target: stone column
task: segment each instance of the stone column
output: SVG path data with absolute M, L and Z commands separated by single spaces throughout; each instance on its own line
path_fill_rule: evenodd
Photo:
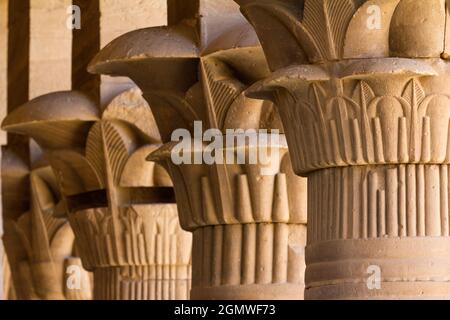
M 50 167 L 42 167 L 33 170 L 29 175 L 31 200 L 30 210 L 23 213 L 16 219 L 9 218 L 5 219 L 5 243 L 11 268 L 16 298 L 22 300 L 66 300 L 89 300 L 93 297 L 88 273 L 82 268 L 80 259 L 74 256 L 74 234 L 65 216 L 57 216 L 53 214 L 61 204 L 58 190 L 55 178 Z M 9 179 L 4 188 L 15 187 Z M 17 165 L 13 160 L 8 164 Z M 9 170 L 15 170 L 12 165 Z
M 81 258 L 86 269 L 94 272 L 94 299 L 109 300 L 187 299 L 190 287 L 191 235 L 182 231 L 179 226 L 170 179 L 161 167 L 145 160 L 146 155 L 156 149 L 160 138 L 149 109 L 144 102 L 131 104 L 130 101 L 138 102 L 136 91 L 130 91 L 116 98 L 101 115 L 98 106 L 81 93 L 63 92 L 46 95 L 29 102 L 8 116 L 2 126 L 5 130 L 33 137 L 42 148 L 55 173 L 63 198 L 60 210 L 67 213 Z
M 8 0 L 0 0 L 0 62 L 0 118 L 4 118 L 6 116 L 8 107 L 7 93 L 8 91 L 8 75 L 7 71 L 8 63 L 8 6 Z M 6 133 L 1 131 L 0 136 L 0 144 L 5 146 L 6 142 Z
M 280 120 L 271 103 L 244 98 L 247 86 L 268 75 L 268 68 L 255 34 L 239 13 L 236 5 L 229 1 L 195 1 L 191 3 L 170 1 L 175 7 L 169 7 L 169 27 L 151 28 L 129 33 L 115 40 L 102 51 L 91 64 L 89 70 L 96 73 L 130 77 L 142 90 L 153 111 L 165 145 L 149 158 L 164 164 L 173 179 L 182 228 L 193 233 L 193 280 L 192 299 L 303 299 L 304 248 L 306 233 L 306 191 L 305 181 L 295 176 L 291 170 Z M 216 154 L 249 157 L 250 152 L 268 152 L 268 164 L 258 159 L 255 163 L 233 161 L 205 163 L 201 156 L 212 146 L 203 145 L 197 127 L 201 125 L 200 131 L 209 129 L 216 148 Z M 172 140 L 172 133 L 182 133 L 189 137 L 184 142 L 194 146 L 184 148 L 185 157 L 192 162 L 176 165 L 170 155 L 182 151 Z M 224 149 L 228 137 L 245 141 L 240 147 Z M 261 143 L 266 139 L 276 138 L 280 141 L 267 146 Z M 232 137 L 227 130 L 243 129 Z M 265 133 L 258 134 L 258 129 L 265 129 Z
M 0 0 L 0 71 L 0 118 L 4 118 L 7 112 L 7 65 L 8 63 L 7 52 L 8 19 L 8 0 Z M 4 290 L 6 281 L 5 266 L 6 259 L 4 251 L 2 238 L 3 236 L 3 226 L 2 222 L 3 214 L 4 213 L 0 212 L 0 300 L 6 299 L 7 294 Z M 6 133 L 0 133 L 0 144 L 2 145 L 6 144 Z
M 0 94 L 3 100 L 6 105 L 2 106 L 2 113 L 4 117 L 8 112 L 27 100 L 28 94 L 29 52 L 29 1 L 13 1 L 2 1 L 1 19 L 2 31 L 0 37 L 2 40 L 6 62 L 4 66 L 4 72 L 0 73 L 3 77 L 5 87 L 4 95 Z M 2 220 L 12 216 L 17 217 L 22 210 L 26 211 L 28 207 L 28 201 L 26 200 L 21 203 L 17 200 L 17 194 L 3 187 L 10 176 L 8 172 L 3 169 L 4 164 L 8 155 L 20 155 L 21 161 L 25 161 L 29 157 L 28 146 L 28 140 L 14 135 L 6 136 L 5 132 L 1 135 L 2 145 L 8 142 L 8 146 L 2 147 L 2 175 L 1 179 L 2 187 Z M 23 188 L 23 197 L 28 200 L 27 180 L 22 178 L 20 184 Z M 14 172 L 11 177 L 13 179 L 16 172 Z M 11 279 L 5 279 L 6 283 Z M 14 86 L 10 84 L 14 82 Z M 4 241 L 3 245 L 7 245 Z
M 308 177 L 308 244 L 306 254 L 306 299 L 365 299 L 450 298 L 450 292 L 449 183 L 449 166 L 450 75 L 448 63 L 448 9 L 444 0 L 417 1 L 405 0 L 340 1 L 312 0 L 301 1 L 253 0 L 239 0 L 242 11 L 253 24 L 264 46 L 265 52 L 274 74 L 249 90 L 249 96 L 270 99 L 278 105 L 286 132 L 294 169 L 297 174 Z
M 6 300 L 7 298 L 6 288 L 7 286 L 7 275 L 6 264 L 7 266 L 6 256 L 3 245 L 3 240 L 0 244 L 0 278 L 1 276 L 0 283 L 0 300 Z M 3 230 L 2 232 L 2 239 L 3 237 Z
M 263 165 L 174 165 L 171 158 L 172 152 L 170 144 L 152 155 L 151 159 L 164 163 L 174 180 L 182 225 L 185 229 L 193 232 L 193 288 L 191 292 L 193 299 L 243 300 L 254 299 L 272 300 L 277 299 L 303 299 L 304 249 L 306 238 L 305 218 L 300 203 L 293 197 L 306 193 L 302 182 L 291 173 L 286 144 L 274 145 L 269 148 L 271 170 L 275 170 L 276 174 L 265 175 Z M 256 152 L 261 152 L 262 147 L 245 145 Z M 240 150 L 235 147 L 230 153 L 237 157 Z M 229 156 L 229 150 L 219 150 L 215 152 L 223 152 L 224 157 Z M 207 150 L 194 150 L 190 155 L 194 160 L 194 154 Z M 217 141 L 223 137 L 217 137 Z
M 90 294 L 69 292 L 66 296 L 64 289 L 64 260 L 61 254 L 66 254 L 66 258 L 72 256 L 73 251 L 67 243 L 73 243 L 68 232 L 60 232 L 61 220 L 56 224 L 47 212 L 43 213 L 33 203 L 38 195 L 29 192 L 33 189 L 32 178 L 32 171 L 45 165 L 41 152 L 32 140 L 10 134 L 8 138 L 8 145 L 4 148 L 2 156 L 2 201 L 4 210 L 3 215 L 5 219 L 5 245 L 12 268 L 12 275 L 19 299 L 87 298 Z M 1 33 L 8 36 L 8 43 L 4 47 L 8 49 L 8 82 L 7 109 L 10 113 L 30 98 L 56 90 L 70 89 L 71 83 L 71 30 L 66 27 L 67 9 L 71 2 L 67 0 L 43 1 L 39 0 L 26 0 L 22 1 L 10 1 L 7 9 L 0 12 L 8 15 L 8 19 L 1 19 L 1 22 L 8 21 L 8 33 Z M 47 238 L 56 234 L 60 235 L 58 239 L 65 250 L 53 243 Z M 30 242 L 41 254 L 30 255 L 24 248 L 28 247 Z M 32 220 L 29 216 L 37 216 L 36 220 L 28 226 L 24 221 Z M 71 258 L 65 261 L 73 261 L 76 267 L 80 262 Z M 43 227 L 40 222 L 42 218 L 48 223 Z

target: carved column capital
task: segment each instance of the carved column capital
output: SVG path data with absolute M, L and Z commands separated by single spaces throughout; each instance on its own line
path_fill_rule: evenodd
M 268 76 L 269 70 L 255 33 L 239 13 L 236 6 L 228 1 L 219 1 L 211 10 L 194 18 L 182 20 L 177 24 L 161 28 L 150 28 L 130 33 L 115 40 L 98 54 L 90 66 L 90 72 L 130 77 L 141 89 L 153 112 L 165 145 L 149 158 L 164 164 L 173 179 L 182 227 L 194 233 L 193 256 L 193 283 L 192 298 L 198 299 L 303 299 L 303 279 L 305 228 L 306 220 L 304 204 L 306 199 L 305 181 L 294 176 L 287 156 L 287 145 L 283 143 L 269 147 L 274 153 L 269 159 L 274 169 L 271 175 L 265 176 L 260 172 L 265 167 L 259 162 L 253 165 L 219 163 L 207 164 L 203 161 L 175 165 L 171 157 L 177 144 L 172 141 L 172 132 L 183 128 L 194 140 L 195 147 L 185 151 L 189 157 L 202 156 L 208 147 L 202 143 L 196 145 L 195 140 L 202 140 L 196 135 L 195 122 L 201 122 L 203 130 L 214 129 L 216 139 L 224 146 L 216 150 L 216 154 L 237 153 L 238 149 L 224 149 L 228 129 L 256 130 L 263 129 L 268 137 L 276 135 L 281 141 L 285 139 L 280 119 L 272 103 L 247 98 L 245 92 L 251 84 Z M 262 144 L 245 142 L 240 148 L 259 150 L 265 148 Z M 212 2 L 200 1 L 208 7 Z M 217 8 L 225 9 L 223 15 Z
M 61 200 L 54 175 L 50 167 L 41 167 L 28 171 L 30 194 L 30 209 L 16 217 L 12 215 L 5 217 L 5 233 L 4 238 L 14 283 L 14 289 L 18 299 L 34 300 L 38 299 L 47 300 L 88 300 L 92 298 L 91 286 L 89 276 L 82 267 L 80 258 L 76 257 L 76 248 L 74 242 L 74 234 L 66 218 L 54 216 L 53 213 L 60 204 Z M 18 164 L 13 165 L 9 162 L 10 166 L 3 166 L 7 170 L 17 170 Z M 13 180 L 8 179 L 3 186 L 14 188 Z
M 445 0 L 431 0 L 426 2 L 410 0 L 344 0 L 337 4 L 330 0 L 307 0 L 299 2 L 294 0 L 235 0 L 240 6 L 243 13 L 253 25 L 261 41 L 272 69 L 276 70 L 293 65 L 318 64 L 343 60 L 393 57 L 410 58 L 446 58 L 448 48 L 445 41 L 449 35 L 446 25 L 447 13 Z
M 447 39 L 450 35 L 447 28 L 448 8 L 445 0 L 420 1 L 402 0 L 346 1 L 310 0 L 303 1 L 253 0 L 237 0 L 243 13 L 254 26 L 262 42 L 273 73 L 248 91 L 249 96 L 272 100 L 278 105 L 290 148 L 295 172 L 309 177 L 309 220 L 306 281 L 306 297 L 338 299 L 448 297 L 450 292 L 447 286 L 449 259 L 441 257 L 448 245 L 449 229 L 448 181 L 450 104 L 448 83 L 449 77 Z M 371 283 L 370 270 L 375 270 L 376 284 Z M 427 260 L 433 267 L 425 267 Z
M 189 290 L 191 235 L 180 230 L 170 180 L 164 170 L 154 163 L 145 161 L 146 155 L 157 148 L 159 141 L 159 134 L 153 125 L 153 116 L 144 101 L 136 100 L 132 103 L 127 103 L 139 96 L 139 91 L 133 90 L 119 96 L 100 115 L 96 105 L 79 93 L 73 92 L 56 93 L 35 99 L 11 114 L 2 125 L 4 129 L 33 137 L 43 149 L 54 171 L 65 202 L 62 211 L 66 212 L 74 232 L 84 267 L 94 272 L 95 291 L 94 299 L 187 299 Z

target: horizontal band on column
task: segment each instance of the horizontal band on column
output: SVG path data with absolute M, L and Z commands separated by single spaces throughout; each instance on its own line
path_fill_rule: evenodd
M 415 300 L 419 299 L 440 300 L 450 300 L 450 284 L 441 282 L 397 282 L 393 283 L 385 282 L 381 282 L 381 290 L 369 290 L 365 284 L 343 284 L 317 287 L 313 288 L 309 288 L 305 290 L 305 299 L 308 300 L 369 300 Z
M 118 202 L 123 205 L 156 204 L 172 204 L 176 203 L 174 191 L 172 187 L 156 187 L 140 188 L 137 187 L 133 188 L 118 188 Z M 89 209 L 102 208 L 108 207 L 108 196 L 106 190 L 99 190 L 67 197 L 67 200 L 70 212 L 75 212 Z
M 318 297 L 323 298 L 322 294 L 335 298 L 344 297 L 352 298 L 377 296 L 384 297 L 392 295 L 400 298 L 410 296 L 450 297 L 450 237 L 445 237 L 403 238 L 329 241 L 309 246 L 306 251 L 307 268 L 306 273 L 306 286 L 308 291 L 313 299 L 316 293 Z M 369 290 L 377 283 L 381 285 L 380 289 Z
M 191 291 L 191 300 L 303 300 L 304 296 L 304 284 L 271 284 L 269 285 L 248 285 L 236 286 L 206 287 L 194 288 Z

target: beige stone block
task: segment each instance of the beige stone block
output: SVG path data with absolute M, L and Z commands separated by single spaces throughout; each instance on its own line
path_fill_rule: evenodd
M 30 69 L 29 82 L 30 80 L 29 89 L 30 97 L 35 97 L 52 92 L 65 89 L 67 90 L 71 88 L 70 65 L 70 60 L 64 59 L 57 60 L 36 61 L 30 65 Z
M 60 60 L 63 61 L 70 65 L 69 53 L 71 53 L 72 44 L 70 34 L 66 34 L 66 37 L 60 35 L 57 37 L 53 37 L 45 35 L 35 35 L 30 41 L 30 61 L 31 65 L 36 64 L 43 62 L 48 62 Z M 67 66 L 59 71 L 62 75 L 67 76 L 67 72 L 70 71 Z
M 50 11 L 54 11 L 60 9 L 64 6 L 67 6 L 71 4 L 71 0 L 30 0 L 30 8 L 33 9 L 45 10 Z
M 67 90 L 71 89 L 72 30 L 66 27 L 66 21 L 68 17 L 67 9 L 71 4 L 71 0 L 53 0 L 49 1 L 35 0 L 30 0 L 30 50 L 29 63 L 30 67 L 29 84 L 29 97 L 32 98 L 54 91 Z
M 101 20 L 100 24 L 101 40 L 101 47 L 103 47 L 114 39 L 123 34 L 130 31 L 147 27 L 166 25 L 167 23 L 167 5 L 165 0 L 131 0 L 127 1 L 105 0 L 100 0 L 100 4 Z
M 71 33 L 71 29 L 67 28 L 66 22 L 70 15 L 67 13 L 67 9 L 71 3 L 67 2 L 66 4 L 61 5 L 61 7 L 57 9 L 30 9 L 30 29 L 32 33 L 32 38 L 33 36 L 44 37 L 63 37 Z
M 135 30 L 153 26 L 161 26 L 167 24 L 167 1 L 163 0 L 132 0 L 128 1 L 104 0 L 100 0 L 100 7 L 101 16 L 100 21 L 100 45 L 102 48 L 114 39 L 128 32 Z M 109 77 L 101 77 L 100 99 L 102 106 L 106 106 L 114 97 L 133 86 L 133 82 L 126 78 L 119 78 L 113 79 Z

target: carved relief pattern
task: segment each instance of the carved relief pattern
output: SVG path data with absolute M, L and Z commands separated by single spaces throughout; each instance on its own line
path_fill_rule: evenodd
M 12 276 L 14 280 L 14 288 L 18 299 L 41 299 L 46 300 L 53 299 L 90 300 L 92 295 L 91 286 L 88 275 L 82 268 L 79 258 L 73 257 L 75 252 L 74 243 L 74 236 L 68 222 L 65 218 L 54 217 L 53 212 L 59 200 L 54 196 L 56 183 L 49 167 L 33 170 L 30 175 L 31 193 L 31 206 L 30 211 L 20 216 L 17 220 L 8 218 L 5 221 L 5 243 L 11 265 Z M 79 287 L 68 287 L 67 282 L 69 276 L 66 271 L 69 266 L 78 266 L 80 272 L 75 275 Z
M 221 286 L 233 286 L 233 290 L 225 297 L 235 299 L 241 296 L 259 298 L 277 298 L 276 285 L 284 285 L 285 294 L 291 290 L 294 296 L 302 293 L 297 291 L 304 285 L 304 271 L 305 267 L 304 246 L 306 234 L 306 226 L 297 224 L 274 223 L 266 224 L 261 223 L 257 224 L 246 224 L 222 225 L 197 229 L 194 233 L 194 245 L 198 244 L 195 252 L 193 281 L 198 285 L 195 294 L 198 298 L 207 297 L 210 291 L 217 290 Z M 273 293 L 262 290 L 268 284 L 273 285 Z
M 105 300 L 188 300 L 190 295 L 190 284 L 191 286 L 190 274 L 185 269 L 177 270 L 179 268 L 172 266 L 161 266 L 157 267 L 145 265 L 147 266 L 131 266 L 112 268 L 99 268 L 94 271 L 97 285 L 95 295 L 98 299 Z
M 295 176 L 287 165 L 289 161 L 285 147 L 280 147 L 280 157 L 282 161 L 278 164 L 280 173 L 273 175 L 261 175 L 261 166 L 255 165 L 185 165 L 177 166 L 173 164 L 169 158 L 165 164 L 174 180 L 181 182 L 175 185 L 175 191 L 178 199 L 182 199 L 184 206 L 179 209 L 180 219 L 184 228 L 191 230 L 200 227 L 225 224 L 268 223 L 287 223 L 302 224 L 306 223 L 306 217 L 305 206 L 306 194 L 299 194 L 295 192 L 301 190 L 303 183 L 302 179 Z M 153 157 L 157 158 L 159 153 L 154 153 Z
M 309 176 L 310 190 L 310 207 L 311 217 L 310 221 L 313 232 L 310 233 L 310 241 L 315 243 L 333 240 L 350 239 L 391 238 L 416 237 L 449 237 L 449 231 L 449 174 L 447 165 L 404 165 L 400 166 L 360 166 L 337 169 L 330 169 L 318 171 Z
M 194 299 L 299 299 L 303 297 L 303 269 L 297 266 L 304 257 L 301 247 L 304 233 L 300 232 L 299 239 L 291 235 L 290 231 L 303 230 L 306 223 L 306 186 L 304 180 L 294 176 L 288 157 L 284 141 L 270 148 L 278 149 L 280 157 L 271 153 L 270 158 L 275 174 L 264 176 L 260 173 L 265 165 L 213 164 L 189 164 L 175 165 L 170 158 L 175 145 L 171 140 L 172 131 L 182 128 L 194 135 L 194 121 L 202 121 L 203 130 L 214 129 L 224 135 L 227 129 L 266 129 L 268 134 L 274 134 L 274 128 L 279 130 L 281 140 L 285 139 L 279 116 L 272 102 L 246 98 L 246 91 L 250 85 L 268 75 L 268 67 L 254 31 L 241 17 L 235 4 L 225 1 L 222 6 L 230 9 L 231 13 L 210 21 L 201 12 L 195 17 L 202 31 L 190 33 L 185 23 L 165 28 L 163 37 L 160 28 L 150 28 L 130 33 L 115 40 L 96 57 L 89 67 L 90 72 L 119 76 L 128 76 L 140 87 L 154 114 L 165 145 L 151 155 L 149 159 L 163 164 L 173 179 L 182 228 L 194 232 L 193 265 L 193 285 L 192 294 Z M 252 246 L 252 242 L 262 246 L 259 251 L 246 253 L 243 246 Z M 274 270 L 274 278 L 265 276 L 270 272 L 269 265 L 280 267 Z M 124 55 L 123 47 L 134 47 L 133 54 Z M 241 245 L 240 241 L 229 243 L 234 236 L 250 242 Z M 205 149 L 185 151 L 192 155 Z M 263 263 L 268 265 L 266 271 L 258 269 Z M 250 274 L 253 268 L 256 278 L 252 280 Z M 227 28 L 223 28 L 223 20 L 228 20 Z M 244 147 L 258 149 L 258 144 Z M 294 275 L 285 276 L 289 269 Z M 241 268 L 248 268 L 247 276 Z M 146 59 L 135 59 L 142 54 Z M 272 247 L 269 242 L 269 238 L 275 242 Z M 157 78 L 165 80 L 156 82 L 152 80 Z M 289 255 L 292 260 L 284 261 Z M 153 45 L 162 42 L 164 46 Z M 144 73 L 140 70 L 150 70 Z
M 70 219 L 84 263 L 98 275 L 104 285 L 98 285 L 97 298 L 108 299 L 112 297 L 116 299 L 145 299 L 187 299 L 189 295 L 191 273 L 190 269 L 192 236 L 180 229 L 175 205 L 140 205 L 129 208 L 121 208 L 121 228 L 120 234 L 115 240 L 112 236 L 113 228 L 110 214 L 107 209 L 91 209 L 70 214 Z M 121 241 L 122 252 L 114 249 L 118 246 L 117 241 Z
M 190 278 L 190 260 L 192 237 L 181 230 L 170 194 L 171 188 L 167 173 L 154 163 L 145 161 L 145 157 L 157 148 L 159 137 L 156 131 L 151 129 L 153 117 L 143 101 L 127 105 L 120 104 L 132 96 L 136 97 L 135 89 L 117 98 L 103 113 L 101 118 L 96 117 L 97 107 L 78 93 L 69 92 L 57 93 L 41 97 L 20 108 L 5 120 L 4 127 L 8 130 L 39 137 L 38 141 L 44 150 L 55 173 L 64 198 L 66 210 L 78 244 L 84 266 L 102 279 L 116 275 L 114 286 L 120 290 L 104 288 L 109 282 L 95 281 L 94 299 L 116 299 L 179 296 L 186 299 L 186 283 Z M 158 282 L 180 280 L 181 291 L 170 293 L 161 291 L 148 293 L 145 288 L 154 281 Z M 132 273 L 133 285 L 140 293 L 125 291 L 131 278 L 124 272 L 128 268 L 137 272 Z M 55 145 L 52 136 L 58 133 L 64 129 L 65 142 Z M 171 272 L 153 274 L 152 269 L 182 270 L 174 276 Z M 137 121 L 134 112 L 138 112 L 148 121 Z M 148 268 L 151 273 L 141 272 L 138 267 Z M 175 244 L 183 251 L 174 251 Z M 33 121 L 33 117 L 40 117 L 38 121 Z M 66 115 L 61 110 L 69 110 Z M 109 271 L 103 271 L 108 268 L 114 268 Z
M 399 0 L 345 0 L 341 1 L 323 0 L 289 1 L 272 0 L 236 0 L 249 21 L 253 24 L 262 43 L 273 74 L 247 91 L 250 97 L 273 100 L 278 106 L 285 130 L 295 173 L 308 177 L 308 238 L 305 298 L 315 299 L 420 298 L 448 298 L 449 261 L 444 253 L 448 248 L 449 227 L 448 182 L 450 105 L 448 83 L 448 1 L 440 0 L 421 1 Z M 381 290 L 367 290 L 367 272 L 371 265 L 382 269 Z
M 175 191 L 179 206 L 179 213 L 182 226 L 187 230 L 192 230 L 194 234 L 193 273 L 193 296 L 197 299 L 216 297 L 222 299 L 277 299 L 284 297 L 299 299 L 303 297 L 304 245 L 306 238 L 306 198 L 305 181 L 293 174 L 285 147 L 279 145 L 280 159 L 274 155 L 271 161 L 276 163 L 277 175 L 261 175 L 262 165 L 174 165 L 164 148 L 152 154 L 152 160 L 163 161 L 175 183 Z
M 283 118 L 301 125 L 293 126 L 287 134 L 289 142 L 297 144 L 308 151 L 300 154 L 294 165 L 298 172 L 303 173 L 321 168 L 353 165 L 403 163 L 448 163 L 450 159 L 449 137 L 450 101 L 448 94 L 427 94 L 419 79 L 415 78 L 408 80 L 373 76 L 369 81 L 339 81 L 338 85 L 344 86 L 343 91 L 347 92 L 353 88 L 352 95 L 332 95 L 331 83 L 313 83 L 295 93 L 299 97 L 293 101 L 295 108 L 286 106 L 294 98 L 286 92 L 277 93 L 284 110 Z M 370 85 L 378 80 L 385 81 L 387 87 L 395 81 L 397 86 L 400 81 L 406 82 L 399 96 L 393 94 L 394 89 L 388 88 L 389 93 L 377 94 L 377 88 L 372 89 Z
M 306 0 L 301 2 L 278 0 L 236 0 L 241 6 L 242 11 L 255 27 L 267 53 L 269 62 L 275 69 L 297 64 L 316 63 L 348 59 L 400 57 L 423 58 L 440 58 L 442 54 L 447 57 L 447 48 L 443 45 L 449 35 L 446 29 L 446 0 L 431 0 L 427 2 L 404 0 L 345 0 L 338 2 L 331 0 Z M 380 9 L 379 22 L 375 27 L 370 27 L 370 7 Z M 272 27 L 269 33 L 264 27 L 268 22 Z

